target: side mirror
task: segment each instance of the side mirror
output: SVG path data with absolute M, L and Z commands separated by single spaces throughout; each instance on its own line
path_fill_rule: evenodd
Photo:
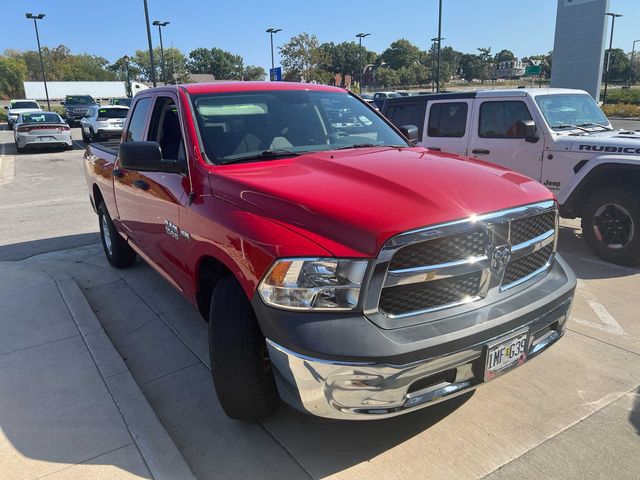
M 65 105 L 65 101 L 61 101 L 60 104 L 64 106 Z
M 175 160 L 163 160 L 162 153 L 160 145 L 156 142 L 147 141 L 121 142 L 118 156 L 121 167 L 127 169 L 138 171 L 156 172 L 177 173 L 183 173 L 184 169 L 182 164 Z
M 9 107 L 5 105 L 4 108 L 5 110 L 9 110 Z
M 519 120 L 516 124 L 516 136 L 520 138 L 524 138 L 526 142 L 532 143 L 536 143 L 540 138 L 536 135 L 536 126 L 534 120 L 524 120 L 526 121 Z
M 404 125 L 399 127 L 400 131 L 407 140 L 413 145 L 415 145 L 419 139 L 419 135 L 417 126 L 411 125 Z

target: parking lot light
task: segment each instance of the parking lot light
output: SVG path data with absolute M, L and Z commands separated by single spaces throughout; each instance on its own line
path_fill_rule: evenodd
M 358 33 L 355 37 L 359 39 L 359 65 L 360 69 L 359 80 L 359 92 L 361 95 L 362 91 L 363 70 L 362 53 L 362 39 L 372 34 L 368 33 Z
M 607 58 L 605 73 L 605 77 L 603 97 L 603 105 L 606 105 L 606 100 L 608 85 L 609 70 L 610 64 L 610 60 L 612 48 L 612 43 L 614 31 L 615 23 L 615 19 L 622 16 L 622 14 L 618 14 L 608 12 L 604 14 L 612 17 L 612 23 L 611 27 L 609 48 Z
M 153 87 L 157 86 L 156 80 L 154 59 L 153 55 L 153 51 L 150 26 L 148 11 L 148 7 L 147 0 L 143 0 L 144 6 L 146 26 L 148 43 L 150 62 L 150 71 Z
M 170 22 L 163 22 L 156 20 L 153 21 L 153 25 L 158 27 L 160 44 L 161 53 L 161 57 L 162 81 L 166 86 L 165 61 L 163 47 L 162 31 L 162 27 L 166 27 Z
M 133 96 L 132 93 L 130 76 L 129 65 L 130 57 L 126 54 L 123 58 L 123 60 L 125 65 L 126 77 L 126 91 L 127 97 L 131 98 Z
M 439 0 L 438 22 L 437 51 L 437 66 L 436 73 L 437 71 L 436 82 L 436 92 L 439 93 L 440 91 L 440 86 L 441 64 L 441 51 L 442 31 L 442 0 Z
M 272 70 L 270 78 L 273 82 L 273 70 L 275 69 L 274 54 L 273 35 L 283 30 L 279 28 L 270 28 L 265 31 L 270 34 L 271 54 L 271 70 Z
M 635 46 L 637 42 L 640 42 L 640 40 L 634 40 L 633 43 L 631 57 L 630 65 L 629 78 L 629 85 L 631 86 L 634 82 L 634 75 L 635 77 L 634 66 Z
M 45 14 L 39 14 L 35 15 L 31 13 L 26 13 L 26 19 L 33 19 L 35 28 L 37 42 L 39 55 L 44 86 L 47 103 L 48 110 L 51 111 L 50 101 L 48 93 L 44 64 L 42 55 L 38 29 L 37 20 L 42 20 L 45 16 Z

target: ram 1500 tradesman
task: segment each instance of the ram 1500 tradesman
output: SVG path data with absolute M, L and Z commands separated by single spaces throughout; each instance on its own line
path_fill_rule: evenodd
M 276 82 L 225 82 L 163 87 L 136 94 L 120 142 L 88 145 L 84 165 L 92 204 L 97 212 L 106 259 L 116 268 L 129 267 L 139 255 L 191 301 L 208 321 L 212 375 L 220 402 L 230 418 L 257 418 L 274 410 L 279 397 L 303 411 L 320 416 L 343 419 L 381 418 L 408 412 L 466 392 L 541 353 L 564 334 L 576 283 L 572 271 L 557 253 L 557 205 L 551 192 L 531 179 L 502 167 L 411 146 L 415 128 L 395 128 L 356 96 L 334 87 Z
M 515 170 L 541 182 L 557 195 L 561 216 L 569 218 L 581 217 L 583 236 L 592 251 L 606 261 L 631 266 L 640 266 L 640 196 L 637 191 L 640 184 L 640 132 L 614 129 L 596 103 L 585 91 L 553 88 L 535 89 L 499 90 L 426 95 L 387 99 L 383 112 L 395 125 L 415 125 L 418 129 L 418 145 L 434 150 L 472 156 Z

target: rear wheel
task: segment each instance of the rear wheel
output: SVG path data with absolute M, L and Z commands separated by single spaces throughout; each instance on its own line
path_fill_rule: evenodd
M 609 262 L 629 266 L 640 266 L 640 198 L 633 188 L 628 186 L 608 187 L 597 191 L 587 200 L 582 218 L 582 226 L 583 234 L 588 245 L 595 254 Z
M 22 154 L 26 152 L 26 148 L 24 147 L 20 147 L 16 145 L 16 149 L 17 153 Z
M 241 420 L 251 420 L 266 416 L 276 409 L 279 399 L 265 340 L 262 334 L 250 303 L 239 283 L 232 277 L 224 277 L 218 281 L 213 291 L 209 319 L 209 341 L 212 376 L 221 406 L 229 417 Z
M 117 231 L 109 215 L 104 203 L 100 203 L 98 207 L 98 213 L 101 239 L 106 258 L 113 267 L 120 269 L 127 268 L 134 264 L 136 259 L 136 253 L 120 235 Z

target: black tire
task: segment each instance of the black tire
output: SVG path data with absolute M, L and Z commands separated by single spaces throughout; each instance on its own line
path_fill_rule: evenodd
M 640 266 L 640 197 L 631 186 L 607 187 L 596 191 L 587 199 L 581 220 L 583 235 L 590 249 L 598 256 L 608 262 L 628 266 Z
M 120 269 L 128 268 L 134 264 L 136 259 L 136 253 L 120 235 L 117 231 L 109 215 L 104 203 L 100 203 L 97 208 L 98 212 L 100 232 L 101 239 L 106 258 L 113 267 Z
M 16 149 L 17 153 L 22 154 L 24 154 L 26 152 L 26 148 L 24 147 L 20 147 L 16 146 Z
M 84 143 L 89 143 L 89 141 L 87 135 L 86 135 L 83 127 L 81 125 L 81 133 L 82 139 Z
M 253 420 L 269 415 L 278 407 L 279 398 L 271 365 L 268 358 L 265 339 L 261 332 L 251 304 L 236 279 L 232 277 L 224 277 L 218 281 L 213 291 L 209 319 L 209 344 L 212 376 L 219 401 L 226 414 L 231 418 L 241 420 Z

